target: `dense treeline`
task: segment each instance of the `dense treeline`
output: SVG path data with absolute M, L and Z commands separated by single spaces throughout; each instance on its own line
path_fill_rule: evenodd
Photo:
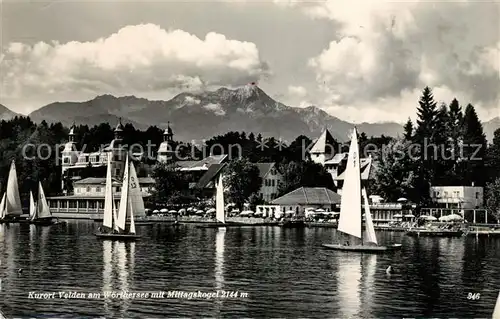
M 397 138 L 383 136 L 369 138 L 362 132 L 359 137 L 361 150 L 371 150 L 375 158 L 375 179 L 370 186 L 372 194 L 378 194 L 390 201 L 403 196 L 423 205 L 429 202 L 429 186 L 434 185 L 471 185 L 486 186 L 487 205 L 494 211 L 499 210 L 500 180 L 500 129 L 495 132 L 493 143 L 488 146 L 481 124 L 473 106 L 469 104 L 464 109 L 455 98 L 449 105 L 437 105 L 430 88 L 425 88 L 418 103 L 416 124 L 409 120 L 404 127 L 404 135 Z M 172 148 L 181 159 L 199 160 L 208 155 L 228 154 L 232 161 L 230 167 L 234 176 L 227 181 L 242 184 L 242 176 L 255 179 L 245 184 L 253 191 L 258 183 L 258 175 L 252 163 L 265 162 L 275 162 L 285 181 L 279 187 L 279 196 L 301 186 L 311 186 L 335 188 L 329 173 L 321 166 L 310 161 L 308 151 L 313 141 L 307 136 L 300 136 L 290 143 L 250 132 L 229 132 L 223 135 L 215 136 L 200 145 L 193 145 L 174 140 Z M 69 129 L 60 124 L 34 123 L 27 117 L 17 117 L 11 120 L 0 122 L 0 191 L 4 191 L 11 159 L 16 159 L 18 178 L 23 199 L 25 201 L 30 190 L 36 190 L 36 182 L 41 181 L 48 194 L 61 193 L 60 153 L 68 137 Z M 92 127 L 81 125 L 75 127 L 77 149 L 87 152 L 97 151 L 114 138 L 114 127 L 106 122 Z M 143 131 L 135 129 L 132 124 L 125 124 L 122 134 L 124 144 L 142 146 L 149 154 L 150 161 L 154 162 L 158 148 L 163 140 L 163 129 L 153 126 Z M 152 174 L 155 178 L 165 181 L 165 185 L 158 185 L 158 189 L 186 189 L 192 181 L 181 178 L 172 178 L 176 173 L 173 167 L 157 165 Z M 171 192 L 165 190 L 157 200 L 168 202 L 186 200 L 184 192 Z M 336 152 L 348 152 L 348 143 L 342 144 L 334 140 L 332 147 Z M 254 192 L 246 199 L 256 203 L 263 201 Z M 242 195 L 232 194 L 233 199 L 241 201 Z M 81 174 L 92 175 L 91 167 Z M 40 152 L 39 156 L 33 156 L 37 146 Z M 248 189 L 242 189 L 242 193 L 248 194 Z M 242 157 L 242 162 L 235 162 Z M 368 155 L 365 151 L 362 156 Z
M 388 200 L 395 200 L 399 197 L 405 197 L 424 206 L 430 203 L 430 186 L 474 185 L 479 186 L 486 186 L 486 201 L 492 203 L 489 207 L 493 213 L 498 212 L 500 205 L 493 205 L 492 195 L 500 192 L 498 188 L 500 175 L 500 128 L 495 133 L 495 137 L 492 144 L 488 146 L 482 125 L 472 104 L 467 104 L 464 112 L 458 100 L 453 99 L 449 105 L 443 104 L 438 107 L 430 88 L 426 87 L 422 93 L 417 110 L 417 120 L 415 124 L 409 119 L 404 128 L 404 135 L 398 139 L 391 141 L 385 149 L 377 153 L 377 170 L 374 182 L 371 186 L 372 192 L 381 195 Z

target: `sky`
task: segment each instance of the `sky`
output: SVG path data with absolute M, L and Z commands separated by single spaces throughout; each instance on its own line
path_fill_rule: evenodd
M 462 105 L 473 104 L 483 122 L 500 115 L 500 1 L 435 1 L 333 0 L 298 2 L 284 0 L 196 1 L 111 1 L 84 0 L 74 1 L 0 0 L 0 103 L 23 115 L 54 101 L 86 101 L 104 93 L 119 96 L 133 95 L 150 99 L 168 100 L 180 92 L 195 92 L 215 89 L 221 86 L 236 87 L 254 82 L 274 99 L 294 107 L 318 106 L 336 117 L 353 122 L 404 122 L 410 117 L 414 120 L 419 96 L 425 86 L 432 87 L 437 102 L 449 104 L 455 96 Z

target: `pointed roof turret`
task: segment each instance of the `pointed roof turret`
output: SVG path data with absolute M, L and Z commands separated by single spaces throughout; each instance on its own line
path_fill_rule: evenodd
M 119 122 L 116 127 L 114 131 L 117 132 L 122 132 L 124 128 L 122 124 L 121 117 L 119 118 Z
M 164 131 L 163 135 L 164 137 L 164 141 L 172 141 L 173 133 L 173 131 L 170 126 L 170 122 L 167 122 L 167 127 Z

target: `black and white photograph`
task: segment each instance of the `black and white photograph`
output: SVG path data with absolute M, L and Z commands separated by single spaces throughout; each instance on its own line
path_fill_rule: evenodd
M 168 318 L 334 318 L 338 319 L 409 318 L 500 318 L 500 0 L 0 0 L 0 319 L 57 318 L 155 319 Z

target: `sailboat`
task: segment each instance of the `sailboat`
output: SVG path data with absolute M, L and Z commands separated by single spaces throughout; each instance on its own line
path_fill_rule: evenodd
M 7 185 L 7 189 L 5 195 L 5 203 L 2 199 L 3 204 L 1 206 L 0 218 L 0 222 L 8 222 L 16 220 L 22 213 L 22 209 L 20 197 L 19 192 L 16 169 L 14 160 L 12 160 L 9 173 Z
M 50 211 L 41 182 L 39 182 L 38 193 L 38 201 L 36 207 L 35 212 L 31 218 L 31 223 L 38 225 L 50 225 L 54 224 L 53 217 Z M 30 200 L 30 211 L 32 207 L 31 199 Z M 33 202 L 33 206 L 35 206 L 34 204 Z
M 223 176 L 221 172 L 216 182 L 216 222 L 197 226 L 199 228 L 215 228 L 233 226 L 240 226 L 239 224 L 234 222 L 229 224 L 226 220 L 226 216 L 224 202 L 224 193 Z
M 103 222 L 103 228 L 95 234 L 98 238 L 125 240 L 135 240 L 142 237 L 135 232 L 134 212 L 138 205 L 133 203 L 130 189 L 138 188 L 137 177 L 135 176 L 130 177 L 130 172 L 132 169 L 133 176 L 135 173 L 135 167 L 133 167 L 133 163 L 129 163 L 129 159 L 127 154 L 124 176 L 123 179 L 122 190 L 119 207 L 118 216 L 117 216 L 113 198 L 111 172 L 111 164 L 110 157 L 108 154 L 108 162 L 105 193 L 105 202 Z M 128 228 L 126 224 L 126 220 L 127 216 L 130 216 L 130 222 Z
M 36 212 L 36 206 L 33 195 L 32 191 L 30 191 L 30 200 L 29 215 L 28 220 L 31 221 L 35 218 Z
M 347 166 L 345 172 L 344 186 L 342 192 L 340 217 L 338 225 L 338 230 L 344 234 L 352 236 L 360 239 L 361 243 L 356 245 L 350 245 L 348 241 L 344 244 L 323 244 L 322 246 L 329 249 L 348 251 L 371 252 L 377 252 L 401 249 L 402 244 L 394 244 L 387 246 L 382 246 L 378 244 L 372 220 L 367 197 L 366 190 L 362 189 L 361 182 L 360 163 L 359 148 L 356 128 L 354 128 L 351 140 L 348 157 Z M 361 200 L 363 194 L 364 200 L 366 237 L 364 239 L 362 228 L 362 204 Z

